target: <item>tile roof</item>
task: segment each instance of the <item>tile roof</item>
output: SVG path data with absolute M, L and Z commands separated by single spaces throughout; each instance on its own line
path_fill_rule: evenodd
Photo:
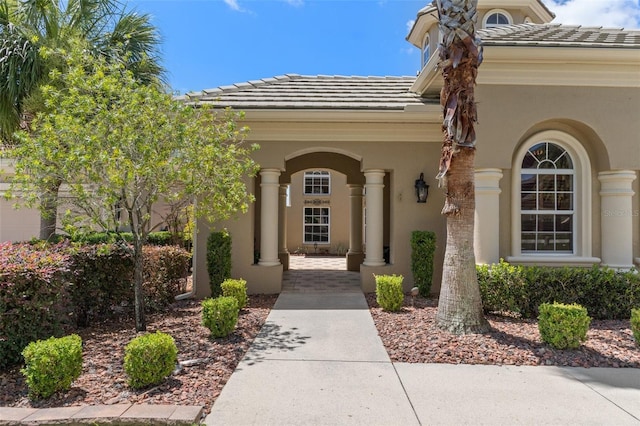
M 516 24 L 518 25 L 501 26 L 488 29 L 477 30 L 485 46 L 529 46 L 552 47 L 579 47 L 632 48 L 636 49 L 640 48 L 640 30 L 626 30 L 619 28 L 588 27 L 557 24 Z
M 213 103 L 238 109 L 306 109 L 361 110 L 403 110 L 408 106 L 414 105 L 418 106 L 433 103 L 409 91 L 416 77 L 390 77 L 332 76 L 306 76 L 294 74 L 246 82 L 188 94 L 180 98 L 189 101 L 199 103 Z

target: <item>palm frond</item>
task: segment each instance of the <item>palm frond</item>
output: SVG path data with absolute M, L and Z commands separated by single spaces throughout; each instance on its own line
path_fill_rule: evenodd
M 151 83 L 158 79 L 164 82 L 165 70 L 161 65 L 159 52 L 160 38 L 156 28 L 151 24 L 149 16 L 128 12 L 121 15 L 111 32 L 106 34 L 99 47 L 100 52 L 112 60 L 123 61 L 127 69 L 131 71 L 138 80 L 146 84 Z

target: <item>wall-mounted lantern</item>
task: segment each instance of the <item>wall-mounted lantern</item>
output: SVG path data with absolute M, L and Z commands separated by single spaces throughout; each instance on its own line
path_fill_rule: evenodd
M 417 203 L 426 203 L 428 195 L 428 191 L 429 187 L 424 180 L 424 175 L 425 174 L 421 173 L 419 179 L 416 180 L 414 186 L 416 190 Z

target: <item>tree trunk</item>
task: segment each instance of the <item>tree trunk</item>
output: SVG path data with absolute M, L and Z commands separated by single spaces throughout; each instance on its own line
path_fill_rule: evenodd
M 40 208 L 40 227 L 39 238 L 42 240 L 48 240 L 55 235 L 56 230 L 57 218 L 58 193 L 62 182 L 54 182 L 51 186 L 43 191 Z
M 439 27 L 442 39 L 439 48 L 440 62 L 444 83 L 440 98 L 443 109 L 443 131 L 445 135 L 442 149 L 438 177 L 446 190 L 446 200 L 442 212 L 447 218 L 447 236 L 441 288 L 436 321 L 439 327 L 455 334 L 480 333 L 489 330 L 490 326 L 484 317 L 475 264 L 474 245 L 475 190 L 474 185 L 474 165 L 476 137 L 474 126 L 477 119 L 474 91 L 478 67 L 482 59 L 482 48 L 475 34 L 475 24 L 477 20 L 477 0 L 436 0 L 439 17 Z
M 447 176 L 447 195 L 443 212 L 447 217 L 447 239 L 443 269 L 442 286 L 439 298 L 437 316 L 437 324 L 441 328 L 455 334 L 481 333 L 490 329 L 489 325 L 484 317 L 476 270 L 474 251 L 474 215 L 475 209 L 474 164 L 475 150 L 471 148 L 462 148 L 453 158 Z
M 143 282 L 144 278 L 143 273 L 143 240 L 134 232 L 134 295 L 135 317 L 136 330 L 139 332 L 146 331 L 145 308 L 144 303 Z

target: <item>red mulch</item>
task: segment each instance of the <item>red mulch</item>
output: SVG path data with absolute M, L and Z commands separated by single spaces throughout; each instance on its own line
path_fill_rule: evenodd
M 237 328 L 227 339 L 210 339 L 208 330 L 201 325 L 200 304 L 196 301 L 177 302 L 168 312 L 148 316 L 148 332 L 159 330 L 173 335 L 179 350 L 178 360 L 185 365 L 161 385 L 146 390 L 133 390 L 128 387 L 122 367 L 125 345 L 136 335 L 131 317 L 97 325 L 78 331 L 83 340 L 83 374 L 74 382 L 71 391 L 57 394 L 45 401 L 30 401 L 27 396 L 27 388 L 19 368 L 0 372 L 0 406 L 40 408 L 79 405 L 129 403 L 203 405 L 209 410 L 233 371 L 264 323 L 277 297 L 260 295 L 249 297 L 249 306 L 241 311 Z M 392 360 L 396 362 L 513 365 L 546 365 L 586 367 L 627 367 L 640 368 L 640 348 L 635 345 L 628 321 L 592 321 L 587 341 L 577 350 L 556 350 L 541 342 L 536 321 L 520 319 L 508 316 L 487 315 L 493 330 L 485 334 L 454 336 L 440 330 L 435 325 L 437 300 L 417 298 L 415 307 L 411 307 L 411 299 L 407 297 L 404 308 L 398 313 L 383 312 L 377 305 L 374 294 L 368 294 L 367 298 L 373 318 L 383 342 Z
M 28 389 L 18 366 L 8 371 L 0 371 L 0 406 L 41 408 L 66 406 L 129 403 L 193 405 L 204 405 L 208 411 L 238 363 L 261 328 L 277 296 L 249 296 L 248 306 L 241 311 L 236 329 L 228 338 L 215 339 L 209 338 L 209 330 L 201 325 L 201 307 L 198 301 L 189 300 L 177 302 L 166 312 L 147 316 L 147 332 L 163 331 L 170 334 L 176 341 L 179 362 L 192 361 L 182 367 L 160 385 L 149 389 L 135 390 L 128 387 L 123 369 L 124 347 L 136 335 L 133 319 L 127 318 L 93 325 L 77 332 L 83 340 L 83 373 L 74 383 L 70 391 L 56 394 L 47 400 L 32 401 L 27 397 Z
M 368 294 L 367 298 L 375 324 L 392 361 L 418 363 L 479 364 L 504 365 L 544 365 L 586 367 L 623 367 L 640 368 L 640 348 L 635 343 L 630 327 L 630 320 L 592 320 L 586 342 L 577 350 L 557 350 L 542 342 L 537 325 L 537 321 L 520 319 L 511 316 L 487 315 L 492 331 L 482 334 L 454 336 L 437 328 L 435 320 L 437 308 L 437 300 L 433 299 L 416 298 L 415 307 L 411 307 L 411 298 L 406 296 L 405 307 L 398 313 L 386 312 L 379 308 L 375 300 L 375 294 Z

